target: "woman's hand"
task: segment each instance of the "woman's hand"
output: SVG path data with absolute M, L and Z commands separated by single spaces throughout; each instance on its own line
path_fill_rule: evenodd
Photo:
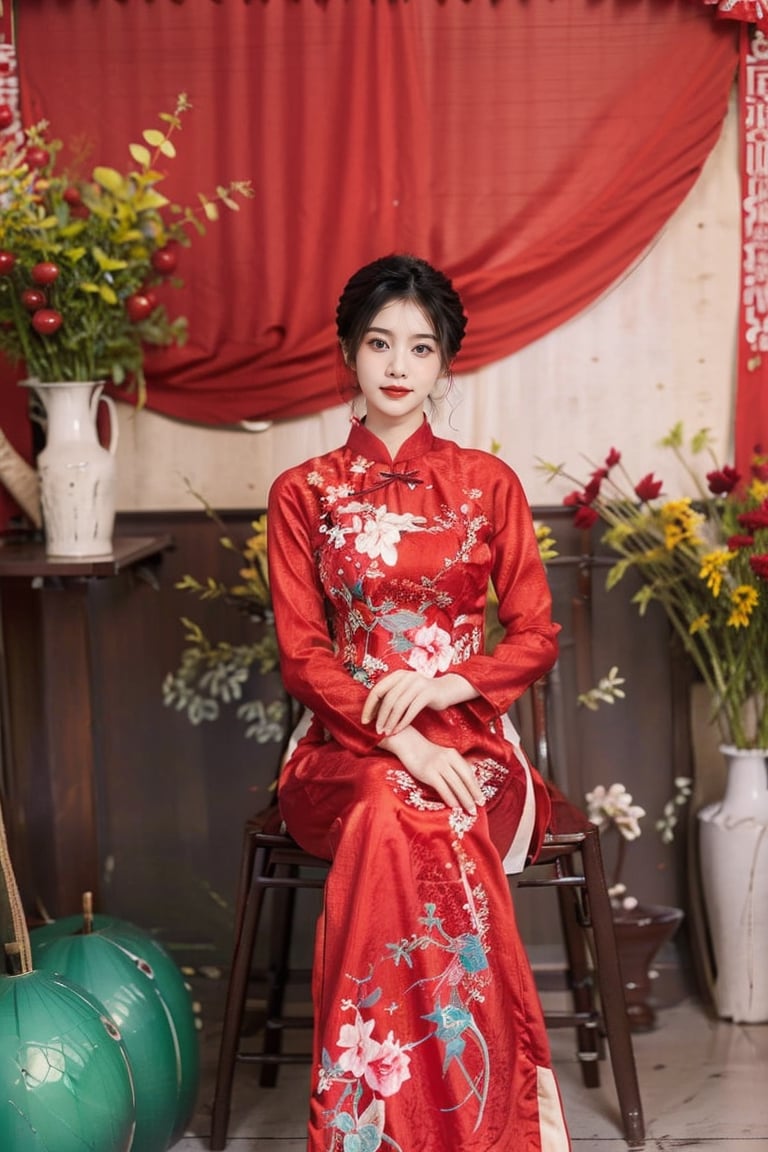
M 427 677 L 415 671 L 399 670 L 386 675 L 370 691 L 361 715 L 362 723 L 368 723 L 375 719 L 377 733 L 385 735 L 393 735 L 407 728 L 424 708 L 430 708 L 440 711 L 475 697 L 477 693 L 470 683 L 458 674 L 450 673 L 437 677 Z
M 477 806 L 486 803 L 472 767 L 455 749 L 435 744 L 412 728 L 408 728 L 395 735 L 383 738 L 379 746 L 395 755 L 414 779 L 432 788 L 449 808 L 460 807 L 472 815 L 476 814 Z

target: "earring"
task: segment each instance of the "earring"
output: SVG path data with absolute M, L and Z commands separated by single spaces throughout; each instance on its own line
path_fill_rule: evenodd
M 366 413 L 364 399 L 362 392 L 358 389 L 352 397 L 350 405 L 352 419 L 359 421 L 363 419 Z

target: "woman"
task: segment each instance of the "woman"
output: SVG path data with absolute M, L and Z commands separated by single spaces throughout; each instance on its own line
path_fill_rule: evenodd
M 338 303 L 337 328 L 342 355 L 365 405 L 365 419 L 354 419 L 346 445 L 282 473 L 271 489 L 268 514 L 270 578 L 285 687 L 312 713 L 311 727 L 285 765 L 278 792 L 289 832 L 309 851 L 332 861 L 317 933 L 314 964 L 315 1050 L 308 1147 L 311 1152 L 463 1152 L 559 1152 L 569 1146 L 536 991 L 517 932 L 503 861 L 509 852 L 536 855 L 549 815 L 546 791 L 518 748 L 507 740 L 502 720 L 508 708 L 555 660 L 557 631 L 528 505 L 516 475 L 497 457 L 435 437 L 424 413 L 432 397 L 445 392 L 467 320 L 450 280 L 421 259 L 395 254 L 367 265 L 350 278 Z M 504 637 L 491 656 L 484 654 L 484 611 L 489 578 L 496 588 Z

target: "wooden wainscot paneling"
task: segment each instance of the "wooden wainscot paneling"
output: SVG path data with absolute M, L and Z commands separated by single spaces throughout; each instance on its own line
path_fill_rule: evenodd
M 213 723 L 191 724 L 184 714 L 163 705 L 162 679 L 178 666 L 183 646 L 182 616 L 192 617 L 212 639 L 250 642 L 261 627 L 221 602 L 202 603 L 174 587 L 184 573 L 233 582 L 239 558 L 219 545 L 219 528 L 202 512 L 119 514 L 118 535 L 171 539 L 158 562 L 104 578 L 49 584 L 0 576 L 0 598 L 4 635 L 4 794 L 7 820 L 24 899 L 32 912 L 39 901 L 55 915 L 77 911 L 82 883 L 97 892 L 97 910 L 129 919 L 160 935 L 192 963 L 225 964 L 231 951 L 233 908 L 243 824 L 247 815 L 265 802 L 276 773 L 279 745 L 248 740 L 232 706 Z M 548 566 L 556 617 L 563 627 L 555 692 L 554 749 L 558 783 L 576 803 L 593 784 L 622 781 L 649 813 L 642 838 L 630 848 L 626 882 L 642 901 L 685 905 L 681 843 L 664 849 L 653 827 L 677 775 L 687 770 L 685 733 L 676 728 L 668 630 L 660 614 L 638 618 L 628 586 L 605 592 L 606 559 L 575 529 L 563 508 L 541 508 L 534 513 L 554 528 L 560 556 Z M 519 893 L 518 906 L 523 933 L 534 954 L 558 948 L 556 909 Z M 626 699 L 592 713 L 578 706 L 575 699 L 616 663 L 626 680 Z M 229 534 L 245 540 L 256 511 L 221 514 Z M 297 949 L 307 960 L 317 905 L 310 903 Z M 255 686 L 263 697 L 279 696 L 279 679 L 273 673 Z

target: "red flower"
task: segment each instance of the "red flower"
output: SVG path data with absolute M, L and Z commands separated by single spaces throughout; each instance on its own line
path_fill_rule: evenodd
M 584 491 L 575 490 L 564 497 L 563 504 L 567 507 L 573 507 L 577 509 L 574 519 L 574 523 L 582 527 L 589 527 L 599 518 L 597 513 L 590 506 L 599 493 L 599 483 L 593 480 L 589 483 Z M 589 515 L 581 515 L 585 512 Z
M 653 473 L 649 473 L 640 480 L 635 487 L 635 493 L 641 501 L 646 502 L 656 498 L 660 493 L 663 486 L 663 482 L 654 479 Z
M 583 503 L 588 504 L 592 504 L 598 497 L 600 493 L 601 483 L 604 477 L 594 472 L 591 479 L 586 486 L 583 495 Z
M 605 463 L 608 469 L 610 469 L 618 465 L 621 459 L 621 455 L 613 446 L 610 450 L 608 455 L 605 460 Z
M 768 581 L 768 554 L 763 553 L 749 558 L 750 567 L 757 576 L 762 579 Z
M 730 493 L 737 486 L 741 479 L 741 474 L 734 468 L 726 464 L 722 469 L 710 472 L 706 474 L 709 490 L 715 495 L 722 495 Z
M 588 529 L 592 527 L 599 518 L 598 513 L 592 508 L 586 505 L 581 505 L 575 514 L 573 523 L 576 528 L 583 529 Z
M 727 546 L 729 550 L 736 550 L 742 548 L 747 548 L 752 546 L 754 542 L 754 536 L 750 535 L 737 535 L 730 536 L 727 540 Z
M 758 508 L 751 511 L 742 513 L 737 516 L 738 523 L 748 532 L 755 532 L 768 527 L 768 501 L 764 501 Z

